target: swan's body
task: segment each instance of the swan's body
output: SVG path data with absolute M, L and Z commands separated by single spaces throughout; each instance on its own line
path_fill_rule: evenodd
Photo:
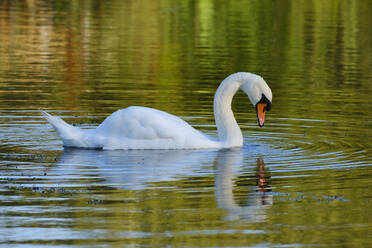
M 264 116 L 265 112 L 270 109 L 272 94 L 270 89 L 264 80 L 259 76 L 254 74 L 241 72 L 233 74 L 226 78 L 221 84 L 216 92 L 214 102 L 214 113 L 219 136 L 219 140 L 210 137 L 195 129 L 183 120 L 178 117 L 162 111 L 150 108 L 133 106 L 117 111 L 107 118 L 95 129 L 87 130 L 72 126 L 68 124 L 61 119 L 44 112 L 43 113 L 45 117 L 54 128 L 62 140 L 64 146 L 71 147 L 113 149 L 188 149 L 219 148 L 238 147 L 243 145 L 243 139 L 241 131 L 233 115 L 231 108 L 232 97 L 239 88 L 246 92 L 249 98 L 256 108 L 258 115 L 259 125 L 263 127 Z M 258 108 L 261 103 L 264 107 Z
M 218 142 L 200 132 L 181 119 L 165 112 L 150 108 L 144 107 L 131 106 L 131 107 L 117 111 L 107 118 L 94 130 L 86 130 L 71 126 L 67 124 L 62 120 L 53 116 L 46 114 L 47 120 L 51 123 L 59 123 L 53 125 L 62 139 L 65 146 L 72 147 L 94 148 L 115 149 L 179 149 L 206 148 L 211 148 L 218 147 Z

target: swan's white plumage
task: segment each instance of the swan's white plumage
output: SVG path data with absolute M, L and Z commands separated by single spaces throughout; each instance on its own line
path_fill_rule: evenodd
M 210 137 L 195 129 L 179 117 L 170 114 L 162 111 L 150 108 L 133 106 L 117 111 L 107 118 L 95 129 L 81 129 L 68 124 L 58 117 L 53 116 L 42 110 L 44 116 L 57 132 L 64 145 L 70 147 L 114 149 L 188 149 L 211 148 L 221 148 L 242 146 L 243 140 L 240 129 L 234 118 L 231 108 L 231 102 L 233 96 L 239 88 L 246 92 L 253 104 L 257 103 L 264 93 L 271 102 L 272 96 L 271 91 L 264 80 L 261 77 L 254 74 L 241 72 L 233 74 L 226 78 L 221 84 L 215 94 L 214 107 L 214 113 L 219 136 L 219 140 Z
M 200 146 L 200 148 L 207 148 L 216 147 L 217 142 L 192 127 L 183 120 L 178 117 L 159 110 L 143 107 L 132 106 L 125 109 L 119 110 L 114 113 L 105 120 L 102 124 L 97 127 L 96 132 L 106 137 L 110 137 L 109 143 L 102 147 L 109 149 L 159 149 L 160 147 L 163 149 L 191 149 Z
M 182 149 L 207 148 L 215 148 L 219 147 L 218 142 L 212 138 L 195 129 L 183 120 L 178 117 L 159 110 L 145 107 L 132 106 L 125 109 L 118 110 L 108 117 L 94 130 L 88 129 L 81 129 L 68 124 L 58 117 L 53 116 L 43 111 L 42 112 L 51 125 L 56 129 L 65 146 L 70 147 L 92 148 L 115 149 Z

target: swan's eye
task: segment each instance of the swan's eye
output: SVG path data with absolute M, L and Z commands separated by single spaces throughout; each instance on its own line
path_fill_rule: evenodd
M 264 107 L 264 111 L 270 111 L 271 107 L 271 103 L 270 102 Z
M 257 104 L 264 104 L 263 112 L 268 111 L 271 109 L 271 103 L 263 93 L 262 96 L 260 100 Z

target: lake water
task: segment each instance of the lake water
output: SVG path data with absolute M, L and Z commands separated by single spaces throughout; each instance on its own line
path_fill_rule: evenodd
M 0 247 L 372 247 L 372 38 L 372 1 L 167 1 L 14 1 L 0 1 Z M 213 95 L 219 83 L 228 75 L 238 71 L 248 71 L 262 75 L 273 90 L 273 103 L 263 128 L 258 128 L 254 109 L 246 96 L 241 92 L 234 97 L 233 110 L 242 130 L 245 143 L 242 149 L 222 150 L 138 151 L 111 151 L 64 149 L 56 133 L 41 116 L 39 110 L 43 109 L 83 128 L 94 128 L 113 112 L 131 105 L 154 107 L 181 117 L 197 128 L 213 136 L 217 136 L 213 115 Z

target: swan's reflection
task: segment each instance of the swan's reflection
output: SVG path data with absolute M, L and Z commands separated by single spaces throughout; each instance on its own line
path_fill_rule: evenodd
M 257 159 L 256 186 L 248 193 L 245 206 L 241 206 L 235 202 L 233 192 L 234 185 L 233 181 L 241 172 L 243 165 L 243 154 L 244 150 L 240 149 L 217 150 L 207 151 L 185 150 L 175 150 L 171 151 L 161 150 L 140 150 L 118 151 L 106 151 L 75 149 L 65 149 L 63 153 L 58 160 L 57 166 L 53 168 L 53 174 L 64 174 L 62 185 L 80 182 L 91 185 L 101 185 L 135 190 L 147 188 L 156 182 L 176 180 L 180 178 L 194 177 L 198 177 L 206 175 L 215 175 L 215 195 L 218 207 L 225 209 L 229 213 L 224 217 L 229 220 L 242 219 L 253 221 L 261 221 L 265 219 L 265 208 L 272 204 L 272 196 L 266 193 L 269 188 L 264 165 L 262 157 Z M 212 166 L 214 163 L 216 167 Z
M 266 208 L 272 204 L 272 195 L 268 192 L 270 189 L 266 175 L 263 159 L 260 156 L 257 160 L 256 177 L 256 186 L 251 187 L 244 206 L 238 205 L 234 199 L 233 190 L 233 180 L 236 175 L 233 170 L 236 164 L 242 164 L 242 155 L 241 151 L 222 151 L 218 153 L 217 160 L 217 169 L 215 179 L 215 193 L 218 206 L 229 211 L 225 219 L 232 220 L 242 219 L 257 222 L 265 220 L 266 216 Z
M 65 176 L 64 180 L 71 181 L 75 181 L 80 178 L 86 178 L 85 183 L 96 184 L 100 184 L 133 190 L 147 188 L 153 183 L 158 182 L 175 180 L 179 178 L 198 176 L 202 173 L 207 173 L 216 156 L 217 151 L 175 150 L 93 150 L 83 149 L 65 148 L 63 154 L 59 157 L 57 165 L 53 170 L 61 170 L 58 174 L 63 173 Z

